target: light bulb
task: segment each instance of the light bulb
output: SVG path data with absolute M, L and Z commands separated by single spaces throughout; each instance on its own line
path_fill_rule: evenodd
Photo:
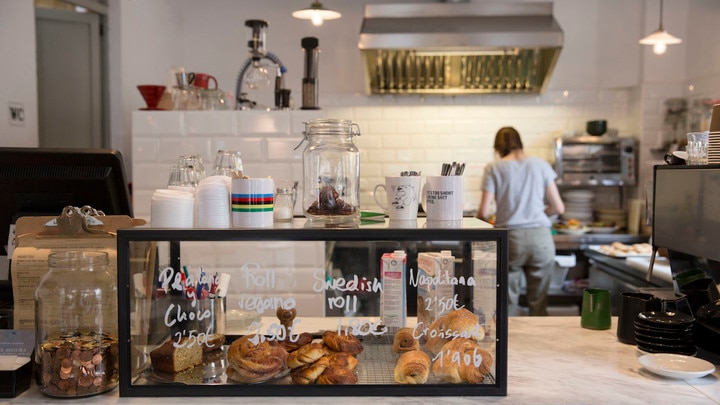
M 666 52 L 667 48 L 667 44 L 663 42 L 656 42 L 653 46 L 653 52 L 658 55 L 664 54 Z
M 312 24 L 315 26 L 319 26 L 323 24 L 324 20 L 322 14 L 318 12 L 314 12 L 311 18 L 311 19 Z

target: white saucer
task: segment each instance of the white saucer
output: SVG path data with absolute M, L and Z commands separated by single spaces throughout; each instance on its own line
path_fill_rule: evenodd
M 661 353 L 655 354 L 647 354 L 640 357 L 639 361 L 642 366 L 653 373 L 666 377 L 675 379 L 686 380 L 698 378 L 702 377 L 715 371 L 715 366 L 709 362 L 695 357 L 675 354 Z

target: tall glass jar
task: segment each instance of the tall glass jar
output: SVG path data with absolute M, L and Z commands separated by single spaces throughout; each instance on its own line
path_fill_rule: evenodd
M 333 119 L 315 119 L 305 123 L 304 139 L 308 142 L 303 153 L 304 170 L 303 175 L 303 212 L 310 221 L 331 224 L 353 222 L 359 217 L 360 211 L 359 177 L 360 173 L 359 150 L 353 142 L 353 136 L 360 136 L 359 127 L 349 120 Z
M 49 270 L 41 280 L 35 292 L 35 306 L 36 342 L 35 359 L 38 364 L 38 386 L 44 394 L 55 397 L 82 397 L 112 390 L 118 384 L 117 296 L 116 277 L 108 270 L 108 254 L 100 251 L 64 251 L 51 254 L 48 258 Z

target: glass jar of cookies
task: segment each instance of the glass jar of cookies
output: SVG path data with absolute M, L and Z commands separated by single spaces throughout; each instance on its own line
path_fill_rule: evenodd
M 108 253 L 100 251 L 78 251 L 72 250 L 53 253 L 48 256 L 48 271 L 40 281 L 35 292 L 35 311 L 36 341 L 35 360 L 38 365 L 38 384 L 42 393 L 53 397 L 82 397 L 109 391 L 118 385 L 117 295 L 116 277 L 108 268 Z
M 359 127 L 349 120 L 337 119 L 315 119 L 305 123 L 304 139 L 307 143 L 303 153 L 303 212 L 310 222 L 333 224 L 352 222 L 358 218 L 360 213 L 360 200 L 359 185 L 360 163 L 359 150 L 353 142 L 353 137 L 360 135 Z

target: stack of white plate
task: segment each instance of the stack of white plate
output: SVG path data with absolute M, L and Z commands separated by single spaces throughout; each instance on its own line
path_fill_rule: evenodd
M 185 191 L 165 189 L 158 189 L 153 194 L 151 200 L 151 219 L 150 223 L 153 228 L 193 228 L 195 199 L 193 193 Z
M 708 164 L 720 164 L 720 131 L 713 131 L 709 132 L 708 141 Z
M 621 209 L 597 209 L 595 212 L 596 217 L 598 222 L 602 222 L 608 224 L 613 224 L 618 229 L 622 229 L 627 227 L 628 220 L 626 211 Z
M 565 211 L 560 217 L 565 221 L 575 219 L 587 224 L 593 221 L 593 207 L 595 195 L 594 191 L 585 189 L 577 189 L 562 192 L 562 197 L 565 207 Z
M 230 192 L 231 184 L 231 178 L 227 176 L 217 175 L 205 178 L 199 184 L 196 192 L 197 208 L 197 226 L 200 228 L 231 228 L 230 216 L 231 204 L 231 196 Z

